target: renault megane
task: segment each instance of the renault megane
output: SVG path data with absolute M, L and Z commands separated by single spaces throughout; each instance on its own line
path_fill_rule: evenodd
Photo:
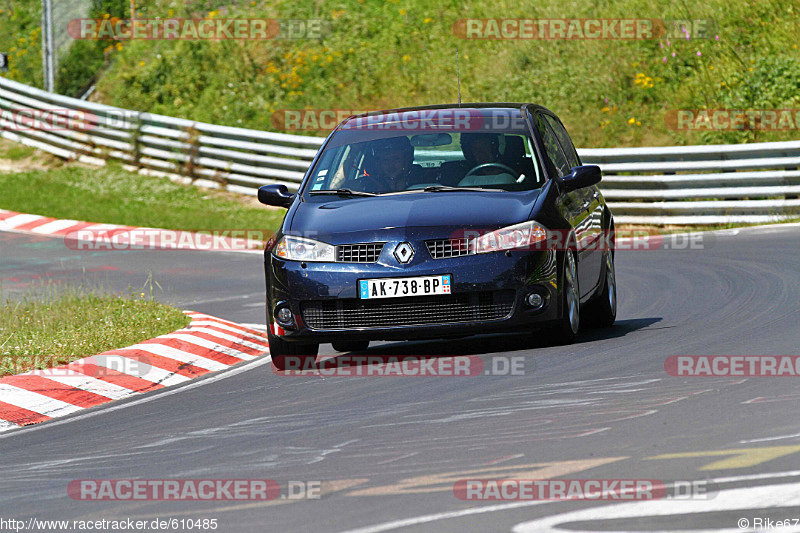
M 261 186 L 258 199 L 265 204 L 289 208 L 284 221 L 265 249 L 266 296 L 269 343 L 274 366 L 285 369 L 287 356 L 307 361 L 316 357 L 320 343 L 331 342 L 338 351 L 365 350 L 370 341 L 433 338 L 503 331 L 542 331 L 567 344 L 577 338 L 582 318 L 607 327 L 615 321 L 617 301 L 613 246 L 614 219 L 597 186 L 602 176 L 598 166 L 583 165 L 566 130 L 554 113 L 538 105 L 494 103 L 408 108 L 349 117 L 327 137 L 294 195 L 283 185 Z

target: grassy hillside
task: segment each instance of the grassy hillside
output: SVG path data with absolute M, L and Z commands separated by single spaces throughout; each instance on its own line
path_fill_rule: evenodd
M 280 109 L 371 109 L 456 101 L 456 48 L 460 48 L 463 101 L 537 101 L 559 113 L 581 147 L 620 146 L 740 142 L 794 139 L 798 132 L 676 132 L 665 126 L 665 114 L 674 109 L 757 108 L 800 108 L 800 54 L 796 37 L 799 6 L 796 0 L 673 2 L 669 4 L 652 0 L 528 0 L 443 0 L 435 4 L 422 0 L 340 0 L 334 3 L 303 0 L 190 0 L 166 2 L 138 0 L 138 16 L 315 18 L 329 21 L 330 32 L 322 39 L 202 42 L 184 41 L 130 41 L 105 51 L 111 58 L 94 98 L 115 105 L 229 125 L 273 130 L 272 113 Z M 608 18 L 713 19 L 717 29 L 708 39 L 614 40 L 462 40 L 454 34 L 453 25 L 459 18 Z

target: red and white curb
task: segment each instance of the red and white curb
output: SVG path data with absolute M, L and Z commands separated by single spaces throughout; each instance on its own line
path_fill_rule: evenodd
M 17 375 L 0 378 L 0 432 L 45 421 L 108 402 L 183 383 L 199 376 L 225 369 L 233 365 L 254 359 L 269 353 L 267 339 L 257 330 L 202 313 L 186 312 L 192 319 L 187 327 L 126 348 L 109 351 L 46 370 L 36 370 Z
M 110 224 L 103 224 L 65 219 L 56 219 L 39 215 L 21 213 L 0 209 L 0 231 L 62 237 L 69 248 L 91 250 L 164 249 L 207 251 L 220 251 L 246 253 L 263 253 L 264 243 L 261 239 L 250 238 L 251 231 L 241 230 L 216 231 L 204 233 Z

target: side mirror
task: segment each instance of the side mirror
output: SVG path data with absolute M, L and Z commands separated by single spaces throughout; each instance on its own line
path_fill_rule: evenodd
M 262 204 L 286 208 L 290 207 L 294 200 L 296 195 L 289 192 L 288 188 L 284 185 L 280 184 L 264 185 L 258 189 L 258 199 Z
M 561 178 L 567 192 L 594 185 L 601 181 L 601 171 L 599 166 L 595 165 L 584 165 L 572 168 L 571 173 Z

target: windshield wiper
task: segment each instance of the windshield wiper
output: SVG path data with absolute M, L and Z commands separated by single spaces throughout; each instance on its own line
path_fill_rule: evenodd
M 376 193 L 367 192 L 363 191 L 355 191 L 350 189 L 344 188 L 338 188 L 340 189 L 318 190 L 309 191 L 309 195 L 329 195 L 352 196 L 376 196 Z
M 492 189 L 476 187 L 456 187 L 441 185 L 437 185 L 435 186 L 429 186 L 422 189 L 423 192 L 438 192 L 461 191 L 485 191 L 489 190 L 498 191 L 502 191 L 502 189 Z

